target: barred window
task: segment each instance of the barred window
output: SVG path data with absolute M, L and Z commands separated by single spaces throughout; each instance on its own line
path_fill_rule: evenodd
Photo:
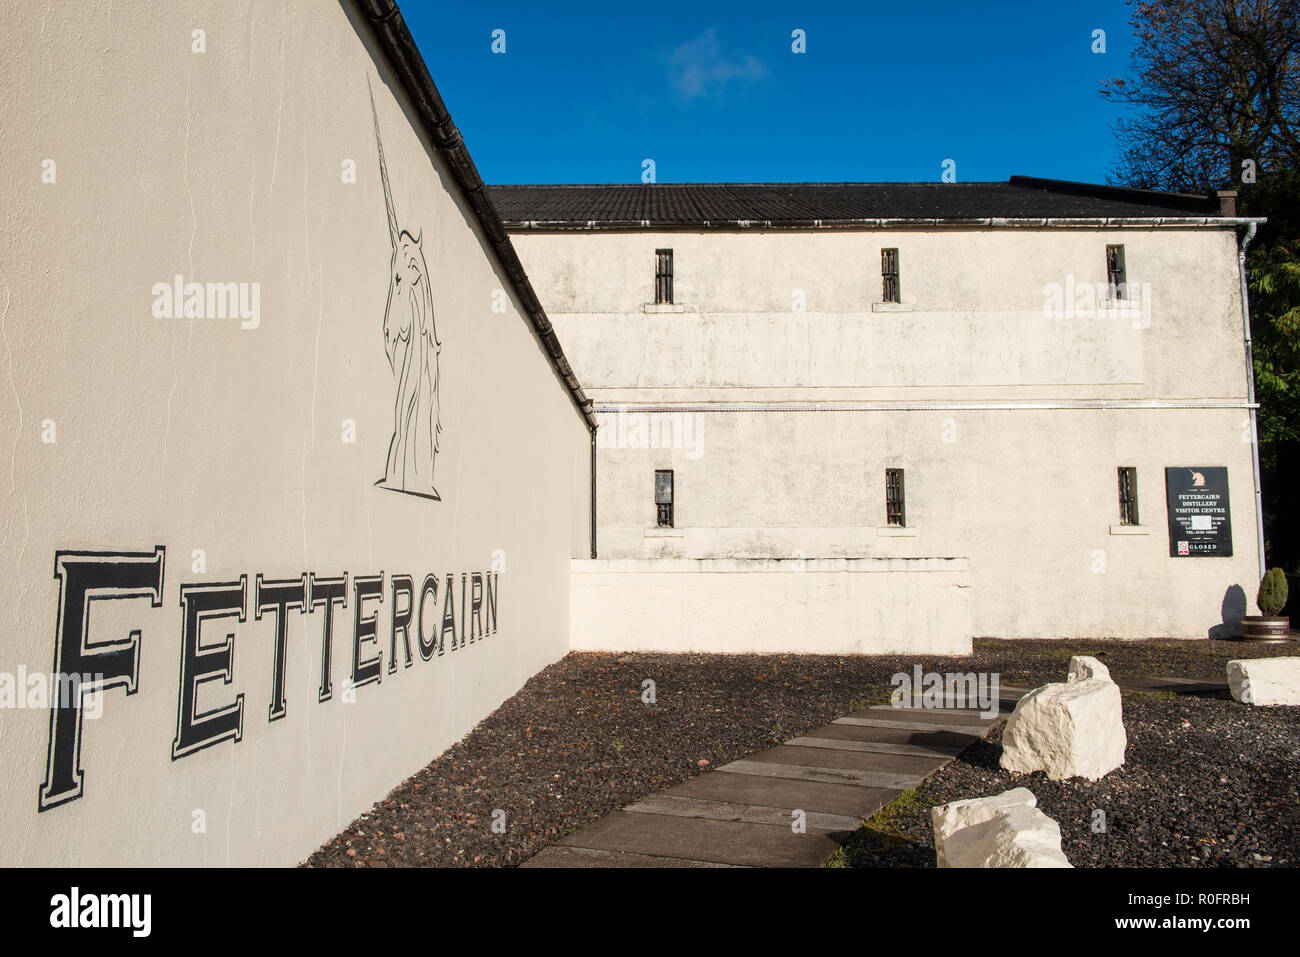
M 655 298 L 655 304 L 673 304 L 673 249 L 656 249 Z
M 905 507 L 904 474 L 903 469 L 886 469 L 886 508 L 888 525 L 901 527 L 905 525 Z
M 1108 295 L 1111 300 L 1123 300 L 1128 298 L 1127 293 L 1125 257 L 1124 245 L 1106 245 L 1106 254 Z
M 1137 494 L 1136 489 L 1136 467 L 1118 467 L 1120 523 L 1124 525 L 1139 525 Z
M 672 470 L 655 470 L 655 500 L 657 511 L 657 521 L 658 527 L 673 528 L 673 515 L 674 483 Z
M 900 303 L 898 248 L 881 249 L 882 265 L 882 301 L 886 303 Z

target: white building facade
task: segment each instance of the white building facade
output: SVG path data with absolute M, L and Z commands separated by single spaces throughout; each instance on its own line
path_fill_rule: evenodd
M 1258 584 L 1261 562 L 1251 383 L 1238 254 L 1253 225 L 1232 215 L 1233 196 L 1190 197 L 1018 178 L 1007 183 L 493 187 L 491 195 L 598 416 L 597 561 L 574 565 L 574 644 L 710 650 L 963 651 L 972 636 L 1185 638 L 1234 633 Z

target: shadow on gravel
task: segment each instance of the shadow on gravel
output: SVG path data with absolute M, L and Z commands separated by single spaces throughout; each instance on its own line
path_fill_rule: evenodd
M 999 761 L 1003 750 L 1000 742 L 1001 736 L 999 732 L 995 732 L 997 741 L 981 740 L 973 744 L 954 759 L 954 764 L 969 766 L 992 772 L 1000 771 Z
M 899 867 L 930 868 L 935 867 L 935 854 L 933 846 L 915 841 L 900 834 L 887 834 L 864 827 L 853 833 L 844 843 L 840 853 L 846 855 L 851 867 L 868 867 L 895 868 Z
M 1230 692 L 1220 688 L 1213 688 L 1211 689 L 1184 691 L 1178 697 L 1189 697 L 1212 700 L 1226 701 L 1230 702 L 1234 700 Z

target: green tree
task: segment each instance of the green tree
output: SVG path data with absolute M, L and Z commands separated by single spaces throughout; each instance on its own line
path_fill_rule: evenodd
M 1242 188 L 1239 209 L 1244 215 L 1268 217 L 1247 253 L 1247 265 L 1257 401 L 1260 405 L 1258 421 L 1266 537 L 1271 562 L 1292 571 L 1300 569 L 1300 509 L 1292 490 L 1300 473 L 1300 170 L 1292 169 L 1264 173 L 1257 184 Z
M 1256 386 L 1266 544 L 1271 562 L 1293 571 L 1300 568 L 1300 509 L 1291 490 L 1300 472 L 1300 0 L 1129 0 L 1136 37 L 1131 76 L 1106 81 L 1100 95 L 1130 109 L 1115 125 L 1120 156 L 1110 179 L 1129 186 L 1202 193 L 1221 188 L 1238 188 L 1240 215 L 1268 218 L 1247 252 L 1247 265 Z

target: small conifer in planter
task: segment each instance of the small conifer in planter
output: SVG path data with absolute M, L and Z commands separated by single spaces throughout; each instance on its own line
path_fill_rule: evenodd
M 1288 586 L 1284 572 L 1279 568 L 1272 568 L 1267 570 L 1261 582 L 1257 596 L 1256 603 L 1262 614 L 1258 616 L 1242 616 L 1243 639 L 1250 640 L 1277 641 L 1288 640 L 1290 634 L 1289 617 L 1279 615 L 1286 604 L 1288 596 Z

